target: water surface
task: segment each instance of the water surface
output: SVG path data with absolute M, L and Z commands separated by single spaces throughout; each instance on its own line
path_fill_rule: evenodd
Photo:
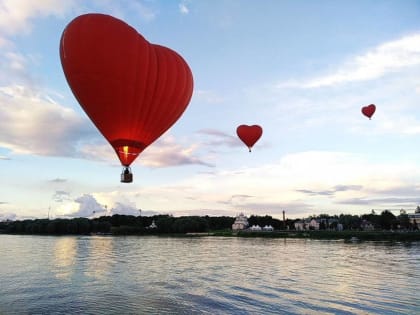
M 323 241 L 299 239 L 283 239 L 203 237 L 197 238 L 78 236 L 34 236 L 0 235 L 0 314 L 216 314 L 420 314 L 420 242 L 404 243 Z

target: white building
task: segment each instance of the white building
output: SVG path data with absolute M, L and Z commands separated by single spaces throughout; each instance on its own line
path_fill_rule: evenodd
M 270 225 L 265 225 L 263 228 L 264 231 L 273 231 L 274 230 L 272 226 Z
M 319 230 L 320 226 L 320 222 L 318 220 L 312 219 L 311 220 L 309 223 L 309 229 L 318 230 Z
M 250 228 L 251 231 L 260 231 L 263 229 L 258 225 L 252 225 Z
M 238 214 L 240 215 L 237 215 L 235 220 L 233 224 L 232 225 L 232 230 L 243 230 L 247 228 L 249 224 L 248 223 L 247 217 L 242 213 Z
M 156 229 L 157 228 L 157 224 L 156 226 L 154 219 L 151 224 L 148 228 L 151 229 Z
M 306 225 L 304 221 L 300 220 L 294 223 L 294 225 L 296 230 L 298 231 L 302 231 L 306 229 Z
M 420 213 L 417 212 L 417 211 L 413 214 L 408 214 L 409 220 L 410 223 L 414 225 L 415 223 L 417 226 L 417 228 L 420 228 Z

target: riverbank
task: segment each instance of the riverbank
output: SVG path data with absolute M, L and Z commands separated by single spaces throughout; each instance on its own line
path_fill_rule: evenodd
M 332 240 L 359 241 L 420 241 L 420 231 L 359 231 L 353 230 L 337 231 L 313 230 L 311 231 L 274 231 L 270 232 L 256 231 L 218 231 L 206 234 L 210 236 L 243 237 L 254 237 L 277 238 L 298 238 L 319 239 Z
M 358 231 L 354 230 L 336 231 L 314 230 L 310 231 L 280 230 L 267 232 L 261 231 L 242 231 L 222 230 L 194 233 L 160 233 L 156 231 L 150 231 L 147 233 L 141 233 L 124 230 L 125 233 L 117 232 L 119 233 L 76 233 L 76 235 L 105 236 L 126 236 L 130 235 L 145 236 L 180 237 L 232 237 L 255 238 L 290 238 L 307 239 L 330 240 L 341 240 L 354 242 L 357 241 L 420 241 L 420 231 Z M 54 236 L 71 235 L 75 235 L 75 233 L 67 234 L 29 233 L 9 233 L 0 229 L 0 234 L 20 235 L 50 235 Z

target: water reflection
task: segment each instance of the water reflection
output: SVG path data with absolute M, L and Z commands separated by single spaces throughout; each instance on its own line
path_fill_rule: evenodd
M 0 314 L 221 314 L 420 314 L 420 303 L 418 299 L 418 290 L 420 286 L 420 243 L 405 244 L 393 243 L 365 242 L 352 244 L 336 241 L 324 241 L 284 239 L 198 238 L 132 237 L 81 236 L 69 237 L 25 237 L 0 235 Z
M 87 261 L 85 275 L 97 279 L 103 279 L 108 276 L 109 273 L 113 264 L 112 254 L 114 250 L 113 245 L 113 238 L 109 237 L 104 237 L 97 236 L 89 238 L 89 244 Z
M 75 261 L 77 252 L 77 245 L 76 238 L 72 237 L 57 237 L 54 248 L 54 273 L 57 278 L 62 278 L 66 279 L 70 278 L 74 270 Z

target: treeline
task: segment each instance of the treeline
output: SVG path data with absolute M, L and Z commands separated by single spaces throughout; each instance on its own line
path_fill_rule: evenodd
M 102 234 L 124 235 L 133 234 L 141 235 L 148 234 L 181 233 L 196 233 L 207 232 L 211 230 L 221 230 L 230 229 L 235 219 L 231 217 L 221 216 L 223 217 L 196 216 L 174 217 L 170 215 L 160 215 L 149 217 L 122 215 L 117 214 L 112 216 L 104 216 L 92 219 L 84 218 L 75 218 L 69 219 L 59 218 L 51 220 L 47 219 L 22 220 L 14 221 L 0 222 L 0 233 L 19 234 L 42 234 L 46 235 L 87 234 L 97 233 Z M 155 224 L 156 228 L 151 227 L 153 221 Z
M 0 233 L 19 234 L 41 234 L 45 235 L 86 234 L 96 233 L 100 234 L 127 235 L 131 234 L 140 235 L 152 234 L 203 233 L 213 231 L 230 230 L 236 218 L 225 216 L 216 217 L 204 216 L 192 216 L 174 217 L 170 215 L 159 215 L 148 217 L 141 216 L 117 215 L 105 216 L 91 219 L 81 218 L 64 219 L 66 218 L 23 220 L 0 222 Z M 417 225 L 410 222 L 408 215 L 402 212 L 398 217 L 386 210 L 379 214 L 374 213 L 359 215 L 349 215 L 344 214 L 332 216 L 324 214 L 311 217 L 306 220 L 314 219 L 320 222 L 319 230 L 336 230 L 340 223 L 344 230 L 363 230 L 363 223 L 369 222 L 377 230 L 417 230 Z M 276 230 L 294 230 L 296 221 L 300 219 L 282 221 L 267 215 L 263 216 L 251 215 L 248 219 L 249 226 L 256 225 L 262 227 L 271 225 Z M 154 221 L 156 228 L 150 228 Z
M 417 222 L 410 222 L 408 214 L 403 211 L 397 216 L 388 210 L 385 210 L 378 214 L 373 211 L 369 214 L 357 215 L 343 214 L 332 216 L 325 214 L 311 217 L 320 222 L 320 230 L 335 229 L 339 223 L 342 225 L 344 230 L 363 230 L 365 224 L 370 224 L 374 230 L 418 230 Z

